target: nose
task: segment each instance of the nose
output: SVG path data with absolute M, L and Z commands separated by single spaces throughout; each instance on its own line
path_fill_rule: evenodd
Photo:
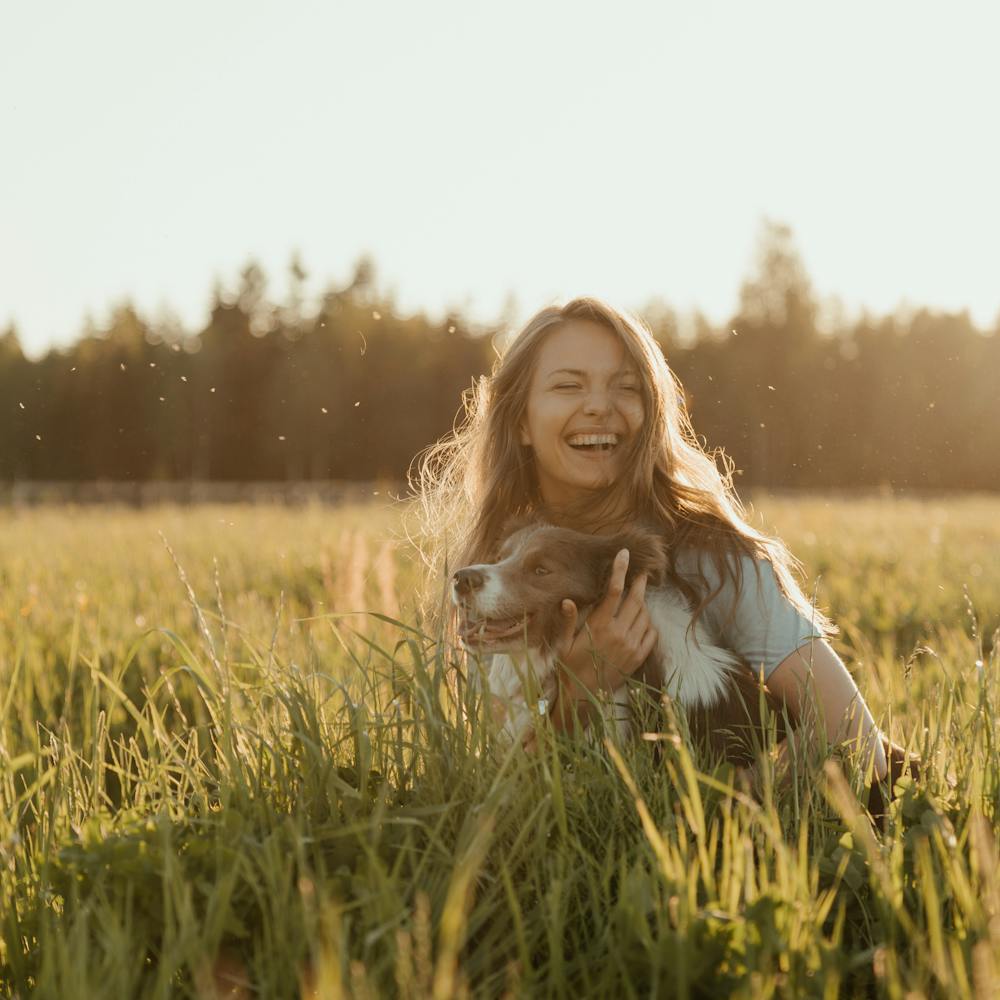
M 595 389 L 586 395 L 583 406 L 583 413 L 590 415 L 597 415 L 610 413 L 611 407 L 610 395 L 606 391 Z
M 456 593 L 461 596 L 467 596 L 474 591 L 479 589 L 483 586 L 485 579 L 483 572 L 474 568 L 467 568 L 456 571 L 453 577 L 453 584 Z

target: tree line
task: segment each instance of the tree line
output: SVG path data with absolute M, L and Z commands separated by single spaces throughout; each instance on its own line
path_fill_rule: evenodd
M 126 302 L 100 327 L 90 326 L 76 342 L 34 361 L 24 356 L 14 326 L 0 334 L 0 394 L 6 414 L 0 425 L 0 480 L 401 480 L 414 454 L 452 428 L 462 392 L 493 365 L 500 328 L 477 329 L 458 314 L 436 321 L 423 314 L 403 316 L 376 283 L 372 262 L 362 258 L 347 286 L 329 288 L 307 309 L 303 291 L 306 273 L 294 259 L 287 302 L 270 302 L 265 273 L 252 261 L 243 270 L 235 290 L 215 289 L 207 325 L 195 333 L 170 320 L 151 321 Z M 740 486 L 1000 490 L 1000 329 L 979 330 L 967 314 L 920 310 L 843 320 L 824 315 L 786 226 L 770 224 L 764 228 L 753 274 L 743 283 L 737 314 L 719 328 L 698 315 L 685 323 L 663 302 L 652 302 L 643 313 L 686 391 L 696 433 L 732 457 Z

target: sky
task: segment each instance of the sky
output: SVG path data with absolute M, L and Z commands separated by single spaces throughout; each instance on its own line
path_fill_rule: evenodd
M 968 311 L 984 329 L 1000 316 L 1000 58 L 1000 6 L 993 3 L 869 2 L 586 2 L 435 0 L 359 3 L 249 0 L 147 4 L 132 0 L 40 1 L 0 9 L 0 329 L 12 320 L 31 355 L 78 338 L 87 315 L 99 324 L 126 297 L 152 318 L 172 312 L 192 331 L 206 320 L 213 283 L 232 288 L 249 256 L 261 262 L 280 301 L 292 253 L 302 256 L 312 293 L 348 280 L 361 253 L 374 257 L 381 287 L 393 292 L 402 311 L 460 309 L 477 322 L 524 316 L 555 299 L 594 293 L 630 309 L 659 297 L 684 313 L 698 308 L 716 323 L 733 314 L 765 217 L 790 225 L 818 295 L 839 297 L 849 311 L 889 312 L 907 304 Z

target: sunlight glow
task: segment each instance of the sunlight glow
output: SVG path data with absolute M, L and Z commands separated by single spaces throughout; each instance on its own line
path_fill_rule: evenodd
M 310 294 L 347 279 L 359 254 L 369 252 L 402 310 L 463 311 L 478 321 L 519 318 L 553 297 L 592 292 L 637 309 L 656 296 L 682 311 L 700 308 L 716 323 L 732 314 L 763 217 L 789 223 L 820 297 L 840 296 L 848 310 L 891 311 L 903 303 L 969 311 L 984 329 L 993 325 L 1000 307 L 994 245 L 1000 226 L 1000 134 L 993 125 L 1000 70 L 994 51 L 1000 16 L 993 5 L 840 4 L 833 10 L 781 0 L 745 6 L 711 1 L 696 6 L 627 2 L 614 9 L 560 3 L 484 6 L 441 0 L 418 5 L 196 4 L 191 0 L 160 8 L 105 0 L 91 5 L 61 5 L 57 28 L 46 5 L 23 5 L 3 15 L 7 50 L 0 66 L 0 124 L 7 152 L 0 170 L 0 328 L 14 320 L 31 352 L 77 338 L 89 312 L 98 322 L 126 295 L 155 317 L 169 310 L 191 331 L 204 322 L 214 279 L 230 288 L 248 255 L 258 258 L 281 298 L 291 254 L 300 251 Z

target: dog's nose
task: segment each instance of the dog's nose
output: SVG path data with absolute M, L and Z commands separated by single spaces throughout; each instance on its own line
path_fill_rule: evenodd
M 483 574 L 480 570 L 473 568 L 467 568 L 456 571 L 453 577 L 453 582 L 455 591 L 458 595 L 465 596 L 482 587 L 485 579 Z

